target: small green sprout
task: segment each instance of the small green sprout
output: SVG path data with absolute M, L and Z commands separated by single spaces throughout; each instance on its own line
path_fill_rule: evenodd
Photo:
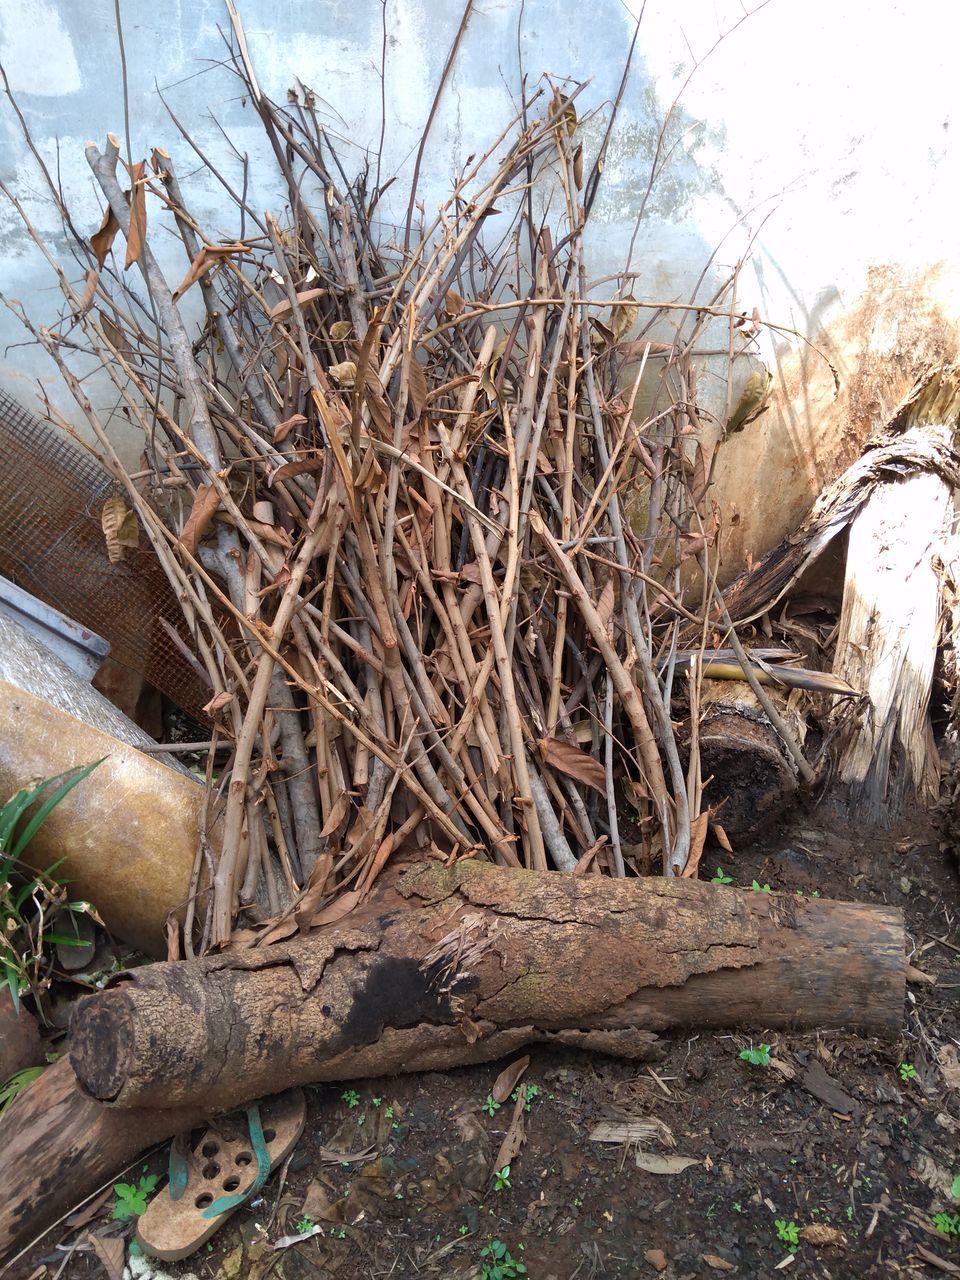
M 468 1225 L 464 1223 L 459 1226 L 457 1230 L 460 1236 L 464 1236 L 468 1234 L 470 1229 Z
M 305 1215 L 296 1222 L 296 1230 L 298 1234 L 302 1235 L 306 1234 L 314 1229 L 316 1224 L 309 1216 Z
M 711 883 L 721 885 L 728 885 L 732 883 L 733 878 L 725 873 L 722 868 L 718 866 L 716 869 L 716 873 L 712 878 Z
M 147 1198 L 154 1190 L 159 1180 L 158 1175 L 144 1175 L 134 1184 L 117 1183 L 113 1186 L 116 1199 L 112 1214 L 113 1220 L 124 1221 L 138 1217 L 145 1212 L 147 1205 Z
M 905 1062 L 898 1065 L 898 1071 L 901 1081 L 904 1083 L 917 1079 L 918 1073 L 914 1064 Z
M 357 1118 L 357 1126 L 363 1126 L 366 1118 L 364 1114 L 360 1114 Z
M 495 1240 L 481 1249 L 482 1271 L 482 1280 L 512 1280 L 527 1273 L 525 1265 L 520 1261 L 513 1259 L 506 1244 L 499 1240 Z
M 524 1113 L 530 1113 L 532 1101 L 539 1095 L 540 1091 L 538 1086 L 534 1084 L 529 1084 L 526 1088 L 526 1095 L 524 1107 Z M 511 1095 L 511 1099 L 514 1103 L 519 1099 L 521 1085 L 517 1087 Z
M 846 1212 L 846 1216 L 849 1222 L 852 1222 L 854 1214 L 854 1210 L 852 1205 L 847 1205 L 845 1212 Z
M 388 1120 L 392 1120 L 394 1116 L 394 1108 L 391 1106 L 386 1106 L 384 1114 Z
M 799 1229 L 796 1222 L 777 1219 L 774 1224 L 776 1229 L 777 1239 L 786 1246 L 789 1252 L 794 1252 L 799 1244 Z
M 376 1097 L 376 1096 L 372 1098 L 372 1104 L 375 1108 L 379 1108 L 382 1102 L 382 1097 Z
M 934 1215 L 932 1220 L 935 1228 L 939 1231 L 945 1234 L 950 1235 L 960 1236 L 960 1215 L 942 1212 Z
M 512 1185 L 509 1177 L 511 1168 L 510 1165 L 506 1165 L 495 1172 L 495 1191 L 499 1192 L 505 1189 L 510 1189 Z
M 770 1045 L 766 1044 L 761 1044 L 757 1047 L 752 1046 L 748 1049 L 741 1050 L 738 1058 L 754 1066 L 765 1066 L 769 1065 L 770 1059 Z
M 501 1104 L 497 1103 L 493 1098 L 489 1093 L 481 1109 L 491 1117 L 501 1108 Z
M 732 1206 L 733 1210 L 739 1214 L 743 1212 L 742 1206 L 741 1202 L 733 1202 Z
M 347 1089 L 341 1094 L 341 1098 L 351 1109 L 356 1108 L 359 1104 L 359 1095 L 355 1089 Z
M 766 883 L 761 886 L 755 878 L 751 884 L 752 891 L 768 893 L 772 892 L 770 884 Z

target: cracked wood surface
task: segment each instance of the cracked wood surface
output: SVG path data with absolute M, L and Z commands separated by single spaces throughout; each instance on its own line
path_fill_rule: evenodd
M 82 1088 L 94 1098 L 120 1106 L 176 1107 L 199 1102 L 213 1111 L 290 1085 L 449 1067 L 494 1059 L 533 1041 L 554 1041 L 640 1058 L 653 1056 L 657 1034 L 674 1026 L 841 1027 L 869 1034 L 898 1034 L 906 980 L 901 913 L 891 909 L 742 891 L 692 881 L 648 880 L 616 881 L 501 869 L 467 859 L 449 868 L 435 862 L 414 866 L 365 914 L 293 941 L 176 964 L 156 964 L 134 971 L 77 1010 L 72 1031 L 71 1061 Z

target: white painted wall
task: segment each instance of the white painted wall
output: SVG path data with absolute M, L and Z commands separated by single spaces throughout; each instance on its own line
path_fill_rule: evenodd
M 639 295 L 684 301 L 719 244 L 697 298 L 704 301 L 755 234 L 754 257 L 741 279 L 738 301 L 823 343 L 842 372 L 843 395 L 836 401 L 823 363 L 783 342 L 768 343 L 765 356 L 777 375 L 781 406 L 724 448 L 719 482 L 741 517 L 729 534 L 729 556 L 758 552 L 801 514 L 811 493 L 856 453 L 867 427 L 898 398 L 923 362 L 956 354 L 960 297 L 956 221 L 960 176 L 954 67 L 960 36 L 960 7 L 937 0 L 888 0 L 884 3 L 772 0 L 733 31 L 743 12 L 739 0 L 648 0 L 643 16 L 637 55 L 589 240 L 593 276 L 622 268 L 660 123 L 698 58 L 671 127 L 672 161 L 652 198 L 634 256 Z M 640 0 L 486 0 L 477 6 L 428 148 L 425 169 L 427 207 L 440 201 L 455 170 L 508 119 L 519 88 L 518 50 L 531 83 L 545 72 L 592 82 L 580 105 L 598 113 L 583 129 L 589 147 L 599 140 L 604 112 L 616 90 Z M 280 211 L 279 195 L 252 111 L 222 61 L 227 17 L 221 0 L 121 0 L 130 90 L 130 134 L 136 157 L 160 143 L 173 153 L 196 211 L 229 238 L 237 231 L 234 211 L 214 181 L 195 167 L 155 88 L 232 181 L 239 183 L 240 168 L 219 127 L 250 157 L 255 204 Z M 0 60 L 43 154 L 56 167 L 78 224 L 93 232 L 100 205 L 82 153 L 85 141 L 125 132 L 113 0 L 0 0 Z M 380 0 L 238 0 L 262 86 L 281 101 L 296 76 L 318 92 L 348 156 L 379 145 L 383 11 Z M 384 172 L 406 177 L 461 10 L 452 0 L 386 0 Z M 23 301 L 40 322 L 55 318 L 60 300 L 49 270 L 26 237 L 15 212 L 0 199 L 0 292 Z M 54 207 L 46 198 L 9 104 L 0 107 L 0 171 L 55 249 L 67 252 Z M 0 382 L 28 403 L 37 379 L 68 417 L 77 413 L 43 353 L 20 346 L 24 333 L 5 309 L 0 314 Z M 727 390 L 707 368 L 699 389 L 709 407 L 723 404 Z M 173 237 L 153 243 L 174 276 L 184 267 Z M 406 203 L 402 181 L 390 208 L 397 217 Z M 752 500 L 745 475 L 763 492 L 764 502 Z M 101 388 L 94 396 L 108 413 L 111 399 Z

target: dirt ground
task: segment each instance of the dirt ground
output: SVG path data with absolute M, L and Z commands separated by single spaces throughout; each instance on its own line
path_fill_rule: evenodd
M 271 1178 L 258 1202 L 237 1212 L 206 1247 L 183 1263 L 128 1262 L 130 1277 L 194 1276 L 201 1280 L 345 1280 L 419 1276 L 549 1280 L 658 1276 L 673 1280 L 712 1275 L 834 1277 L 960 1275 L 960 1236 L 937 1232 L 932 1215 L 959 1211 L 948 1190 L 960 1170 L 960 885 L 956 863 L 922 814 L 881 833 L 861 834 L 855 821 L 819 810 L 796 816 L 785 830 L 735 857 L 707 851 L 702 870 L 709 878 L 719 864 L 735 884 L 900 906 L 904 910 L 916 967 L 931 980 L 911 982 L 901 1040 L 889 1045 L 834 1031 L 817 1034 L 685 1034 L 663 1041 L 663 1058 L 647 1067 L 586 1054 L 532 1050 L 524 1081 L 538 1090 L 529 1102 L 524 1145 L 499 1191 L 491 1169 L 515 1106 L 483 1107 L 505 1062 L 440 1074 L 369 1080 L 308 1089 L 308 1125 L 283 1174 Z M 83 1233 L 61 1227 L 7 1274 L 14 1278 L 107 1275 L 86 1242 L 66 1252 Z M 133 1226 L 110 1222 L 114 1196 L 84 1232 L 130 1237 Z M 739 1059 L 741 1049 L 770 1044 L 771 1064 L 753 1067 Z M 165 1171 L 166 1150 L 154 1153 L 125 1178 Z M 688 1158 L 682 1172 L 649 1171 L 664 1156 Z M 277 1251 L 269 1246 L 279 1238 L 299 1234 L 303 1241 Z M 603 1143 L 595 1131 L 606 1121 L 618 1125 Z

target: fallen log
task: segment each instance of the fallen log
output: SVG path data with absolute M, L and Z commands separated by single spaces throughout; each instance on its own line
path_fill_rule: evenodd
M 904 934 L 900 914 L 892 909 L 721 889 L 703 882 L 642 879 L 616 882 L 501 869 L 469 859 L 450 867 L 427 862 L 411 868 L 396 883 L 395 904 L 360 923 L 354 917 L 295 941 L 174 964 L 164 963 L 133 970 L 112 988 L 84 1002 L 74 1017 L 70 1058 L 81 1086 L 91 1097 L 123 1107 L 194 1105 L 226 1109 L 249 1097 L 299 1084 L 489 1061 L 534 1040 L 574 1043 L 632 1056 L 649 1056 L 658 1033 L 677 1026 L 840 1027 L 889 1037 L 899 1032 L 905 980 Z
M 0 1122 L 3 1149 L 0 1161 L 0 1263 L 7 1263 L 15 1250 L 23 1248 L 75 1206 L 112 1180 L 144 1150 L 202 1122 L 209 1113 L 207 1107 L 124 1110 L 104 1107 L 82 1094 L 68 1060 L 64 1057 L 48 1069 L 9 1105 Z
M 835 1027 L 885 1036 L 898 1035 L 905 987 L 905 940 L 901 914 L 893 909 L 725 889 L 701 882 L 653 878 L 618 881 L 504 870 L 469 860 L 447 867 L 434 863 L 415 865 L 360 912 L 299 939 L 188 962 L 154 964 L 124 975 L 118 985 L 85 1003 L 75 1017 L 70 1058 L 57 1063 L 10 1106 L 0 1125 L 0 1261 L 124 1168 L 140 1151 L 216 1112 L 294 1084 L 443 1068 L 492 1060 L 534 1041 L 558 1043 L 641 1059 L 656 1055 L 658 1033 L 680 1026 Z

